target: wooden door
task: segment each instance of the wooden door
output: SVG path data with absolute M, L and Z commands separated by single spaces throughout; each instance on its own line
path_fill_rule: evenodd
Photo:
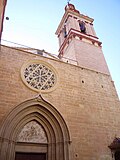
M 46 160 L 46 154 L 44 153 L 24 153 L 16 152 L 15 159 L 16 160 Z
M 120 151 L 116 151 L 115 154 L 115 160 L 120 160 Z

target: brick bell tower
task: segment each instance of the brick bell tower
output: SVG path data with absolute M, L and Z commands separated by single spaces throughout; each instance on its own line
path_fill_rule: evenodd
M 56 35 L 58 35 L 59 43 L 59 58 L 64 61 L 78 66 L 99 72 L 104 73 L 109 75 L 109 71 L 102 51 L 101 43 L 96 35 L 95 31 L 94 30 L 93 23 L 94 19 L 91 18 L 82 14 L 77 10 L 76 9 L 74 5 L 68 3 L 65 8 L 65 12 L 59 25 L 56 32 Z

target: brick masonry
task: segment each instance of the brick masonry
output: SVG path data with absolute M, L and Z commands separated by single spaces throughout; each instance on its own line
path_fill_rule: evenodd
M 64 50 L 64 57 L 69 58 L 67 59 L 71 59 L 75 61 L 76 61 L 79 66 L 90 69 L 101 72 L 102 73 L 104 73 L 110 75 L 110 73 L 107 65 L 102 51 L 102 47 L 93 45 L 93 44 L 88 43 L 81 40 L 77 39 L 74 38 L 70 43 Z

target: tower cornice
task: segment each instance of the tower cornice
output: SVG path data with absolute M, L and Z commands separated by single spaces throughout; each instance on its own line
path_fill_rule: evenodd
M 70 31 L 69 31 L 67 36 L 65 40 L 61 46 L 59 50 L 59 57 L 62 53 L 62 52 L 67 44 L 68 43 L 69 45 L 69 43 L 72 38 L 76 38 L 81 40 L 84 39 L 88 40 L 88 41 L 92 43 L 90 44 L 96 45 L 100 47 L 101 47 L 102 41 L 101 43 L 98 39 L 98 37 L 93 36 L 81 33 L 81 32 L 72 28 L 71 27 Z

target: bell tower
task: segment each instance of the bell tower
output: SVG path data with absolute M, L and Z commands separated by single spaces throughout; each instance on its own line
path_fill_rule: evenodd
M 80 66 L 80 67 L 85 68 L 99 72 L 104 73 L 109 75 L 109 71 L 103 54 L 101 44 L 102 44 L 99 40 L 96 34 L 94 29 L 93 24 L 94 19 L 82 14 L 77 10 L 73 4 L 69 4 L 69 2 L 65 7 L 65 12 L 59 25 L 57 29 L 56 34 L 58 36 L 59 42 L 59 58 L 65 62 Z

